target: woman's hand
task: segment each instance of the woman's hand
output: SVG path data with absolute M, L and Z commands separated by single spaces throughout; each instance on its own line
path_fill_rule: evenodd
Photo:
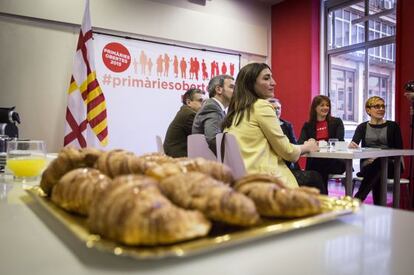
M 310 139 L 306 141 L 305 141 L 302 147 L 302 153 L 314 152 L 319 150 L 319 148 L 315 139 Z
M 348 148 L 353 149 L 359 149 L 359 145 L 352 141 L 351 141 L 349 145 L 348 144 Z

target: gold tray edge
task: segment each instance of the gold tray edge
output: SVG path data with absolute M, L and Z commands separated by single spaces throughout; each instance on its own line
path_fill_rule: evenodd
M 284 222 L 265 224 L 235 232 L 215 237 L 209 237 L 209 236 L 167 246 L 148 247 L 132 246 L 126 246 L 115 243 L 114 241 L 102 239 L 97 235 L 89 233 L 85 226 L 79 223 L 81 217 L 77 217 L 65 211 L 54 204 L 41 195 L 42 191 L 39 186 L 26 187 L 26 191 L 48 212 L 66 227 L 74 235 L 89 248 L 95 248 L 101 251 L 108 252 L 118 256 L 129 256 L 141 260 L 154 260 L 175 257 L 187 257 L 207 252 L 218 249 L 232 246 L 257 240 L 295 230 L 300 228 L 304 228 L 334 220 L 339 217 L 357 212 L 361 206 L 359 201 L 348 197 L 341 199 L 325 196 L 321 196 L 321 200 L 325 203 L 340 204 L 333 207 L 343 207 L 343 209 L 329 211 L 318 215 L 284 221 Z

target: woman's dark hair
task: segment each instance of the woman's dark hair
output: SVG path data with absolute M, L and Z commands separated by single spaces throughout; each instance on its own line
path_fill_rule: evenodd
M 310 124 L 316 124 L 317 118 L 316 107 L 324 101 L 328 103 L 329 105 L 329 111 L 327 115 L 326 120 L 329 122 L 331 119 L 331 103 L 330 98 L 324 95 L 319 95 L 313 98 L 310 110 L 309 121 Z
M 259 97 L 256 93 L 254 88 L 257 78 L 261 72 L 265 69 L 271 69 L 268 65 L 264 63 L 250 63 L 242 68 L 239 72 L 235 82 L 235 86 L 232 98 L 231 98 L 227 114 L 222 124 L 222 129 L 231 127 L 233 120 L 236 119 L 235 123 L 236 127 L 242 120 L 244 116 L 245 112 L 247 112 L 247 119 L 250 120 L 250 112 L 252 108 L 252 105 L 256 102 Z

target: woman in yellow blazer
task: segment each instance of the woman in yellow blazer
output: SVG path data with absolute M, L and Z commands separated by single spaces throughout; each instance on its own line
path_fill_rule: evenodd
M 318 147 L 315 140 L 306 141 L 303 145 L 297 145 L 291 144 L 281 129 L 280 124 L 274 121 L 278 121 L 273 107 L 266 99 L 274 96 L 275 81 L 272 77 L 272 73 L 269 66 L 263 63 L 250 63 L 242 68 L 238 74 L 235 85 L 234 93 L 229 106 L 228 113 L 223 122 L 224 131 L 233 134 L 236 138 L 239 144 L 244 162 L 248 173 L 267 173 L 279 176 L 286 185 L 293 188 L 297 187 L 298 183 L 295 177 L 286 165 L 284 160 L 292 162 L 296 162 L 301 154 L 313 151 L 317 151 Z

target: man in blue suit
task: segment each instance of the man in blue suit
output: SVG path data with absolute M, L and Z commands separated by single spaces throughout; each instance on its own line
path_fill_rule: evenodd
M 192 134 L 204 134 L 211 150 L 216 154 L 216 134 L 221 133 L 221 124 L 225 116 L 225 112 L 230 102 L 230 100 L 233 94 L 234 84 L 234 78 L 229 75 L 218 75 L 211 79 L 208 85 L 209 98 L 195 116 L 192 128 Z

